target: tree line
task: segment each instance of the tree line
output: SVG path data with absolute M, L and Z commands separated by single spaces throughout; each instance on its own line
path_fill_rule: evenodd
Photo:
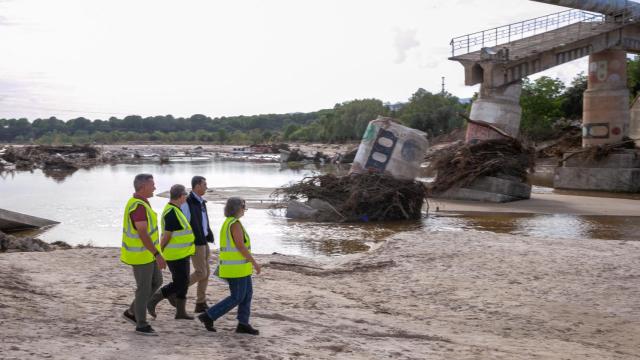
M 449 94 L 433 94 L 420 88 L 401 109 L 395 111 L 378 99 L 360 99 L 337 104 L 333 108 L 306 113 L 274 114 L 212 118 L 199 114 L 186 118 L 169 115 L 148 117 L 133 115 L 122 118 L 112 117 L 107 120 L 91 120 L 81 117 L 63 121 L 54 117 L 30 121 L 24 118 L 16 119 L 0 119 L 0 142 L 37 143 L 44 144 L 85 143 L 156 142 L 160 143 L 197 142 L 245 144 L 283 141 L 324 142 L 341 142 L 360 139 L 368 123 L 379 115 L 396 117 L 408 125 L 425 131 L 431 135 L 442 134 L 462 125 L 462 121 L 457 117 L 456 112 L 465 110 L 457 98 Z
M 468 112 L 470 104 L 463 103 L 456 97 L 448 93 L 433 93 L 419 88 L 402 106 L 391 106 L 377 99 L 359 99 L 337 104 L 332 108 L 306 113 L 274 114 L 212 118 L 200 113 L 187 118 L 169 115 L 148 117 L 133 115 L 122 118 L 112 117 L 107 120 L 90 120 L 84 117 L 63 121 L 54 117 L 30 121 L 24 118 L 16 119 L 0 119 L 0 142 L 35 143 L 49 144 L 88 143 L 155 142 L 162 143 L 195 142 L 242 144 L 288 141 L 317 142 L 341 142 L 360 139 L 369 121 L 380 115 L 396 118 L 408 126 L 424 131 L 431 137 L 447 133 L 454 129 L 464 126 L 464 122 L 457 114 L 461 112 Z M 576 76 L 568 86 L 558 79 L 543 76 L 533 81 L 524 78 L 521 99 L 522 113 L 521 132 L 524 137 L 539 140 L 552 137 L 566 120 L 580 119 L 582 115 L 582 98 L 587 86 L 587 77 L 582 73 Z M 640 56 L 628 61 L 628 84 L 632 101 L 640 92 Z

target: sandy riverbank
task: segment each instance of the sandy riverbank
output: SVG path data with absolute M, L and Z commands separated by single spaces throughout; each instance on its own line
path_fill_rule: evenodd
M 439 233 L 406 233 L 395 236 L 374 252 L 336 258 L 310 259 L 276 255 L 258 256 L 266 265 L 262 275 L 255 277 L 253 324 L 263 332 L 259 337 L 238 336 L 231 332 L 235 322 L 231 315 L 218 322 L 219 333 L 208 333 L 196 322 L 175 322 L 166 303 L 159 305 L 159 318 L 152 323 L 160 333 L 159 339 L 135 336 L 132 326 L 119 317 L 133 294 L 133 280 L 129 268 L 118 263 L 118 248 L 78 249 L 45 253 L 22 253 L 0 254 L 0 352 L 2 359 L 142 359 L 202 359 L 225 358 L 224 354 L 233 354 L 242 359 L 323 358 L 370 359 L 374 358 L 453 359 L 638 359 L 640 353 L 640 242 L 585 240 L 554 240 L 474 232 L 443 232 Z M 210 300 L 226 294 L 225 285 L 211 279 Z

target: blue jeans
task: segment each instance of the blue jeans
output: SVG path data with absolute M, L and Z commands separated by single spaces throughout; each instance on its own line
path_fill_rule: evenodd
M 240 278 L 230 278 L 226 279 L 228 282 L 230 291 L 230 295 L 207 310 L 207 314 L 212 320 L 216 320 L 237 306 L 238 306 L 237 319 L 239 323 L 249 325 L 250 309 L 253 290 L 251 276 L 247 276 Z

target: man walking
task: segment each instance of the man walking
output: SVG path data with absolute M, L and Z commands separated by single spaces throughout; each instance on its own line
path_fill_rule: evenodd
M 208 308 L 206 301 L 206 292 L 210 270 L 210 251 L 208 243 L 214 243 L 214 237 L 209 225 L 208 212 L 207 214 L 206 202 L 202 197 L 206 193 L 207 187 L 207 183 L 205 178 L 201 176 L 194 176 L 191 181 L 192 190 L 187 198 L 186 203 L 181 206 L 182 211 L 190 223 L 195 237 L 195 254 L 192 258 L 192 262 L 194 270 L 190 277 L 189 285 L 197 284 L 197 292 L 195 308 L 194 312 L 199 313 L 206 311 Z
M 176 308 L 175 319 L 193 320 L 194 318 L 187 314 L 185 306 L 189 284 L 190 270 L 190 258 L 195 252 L 193 231 L 188 221 L 179 207 L 186 202 L 187 194 L 183 185 L 175 184 L 170 188 L 170 200 L 163 210 L 161 223 L 163 231 L 160 243 L 163 256 L 166 261 L 172 275 L 172 281 L 153 294 L 147 305 L 148 312 L 152 317 L 156 318 L 156 307 L 164 298 L 169 299 Z
M 148 198 L 152 197 L 155 190 L 154 180 L 152 174 L 140 174 L 135 177 L 133 185 L 135 192 L 126 205 L 123 218 L 123 230 L 120 261 L 132 266 L 136 287 L 135 298 L 129 309 L 124 312 L 123 317 L 136 325 L 136 334 L 156 336 L 158 335 L 146 320 L 147 303 L 152 294 L 156 292 L 162 284 L 162 275 L 161 270 L 167 266 L 161 254 L 159 243 L 157 215 L 151 208 Z

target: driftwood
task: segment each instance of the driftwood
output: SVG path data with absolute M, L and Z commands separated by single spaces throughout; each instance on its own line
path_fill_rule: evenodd
M 328 203 L 337 215 L 332 219 L 322 219 L 331 221 L 346 222 L 394 220 L 419 219 L 426 194 L 423 184 L 417 181 L 396 179 L 388 175 L 374 173 L 370 174 L 352 174 L 347 176 L 339 177 L 330 174 L 307 177 L 297 183 L 277 189 L 272 195 L 277 201 L 276 207 L 284 207 L 291 201 L 318 199 Z
M 469 118 L 469 117 L 462 113 L 457 114 L 468 122 L 476 125 L 488 128 L 507 138 L 514 140 L 516 140 L 515 138 L 508 134 L 506 132 L 490 123 L 480 120 L 473 120 Z
M 589 161 L 597 161 L 605 158 L 611 153 L 616 150 L 621 149 L 631 149 L 635 148 L 635 141 L 638 141 L 638 139 L 631 139 L 627 138 L 620 142 L 589 147 L 579 151 L 577 151 L 567 156 L 563 159 L 559 160 L 558 166 L 562 166 L 564 162 L 571 158 L 575 156 L 583 159 Z
M 483 141 L 473 144 L 458 143 L 435 152 L 426 159 L 430 164 L 427 171 L 436 172 L 436 178 L 430 186 L 431 193 L 437 194 L 455 187 L 462 187 L 468 185 L 481 176 L 492 176 L 500 174 L 526 181 L 527 171 L 532 171 L 535 163 L 535 152 L 532 148 L 523 146 L 519 141 L 513 138 L 504 138 Z

